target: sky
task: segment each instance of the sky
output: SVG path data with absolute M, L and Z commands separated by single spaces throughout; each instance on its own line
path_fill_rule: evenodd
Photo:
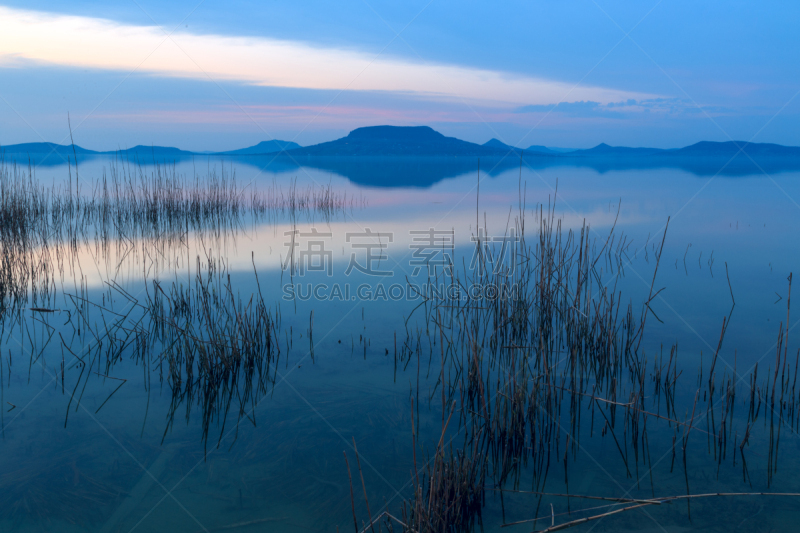
M 272 139 L 292 140 L 304 146 L 337 138 L 368 124 L 428 125 L 449 136 L 482 143 L 494 137 L 512 145 L 585 148 L 600 144 L 675 148 L 703 140 L 738 140 L 800 145 L 800 72 L 800 36 L 794 27 L 800 4 L 771 2 L 652 0 L 639 1 L 563 0 L 488 2 L 433 0 L 250 1 L 246 0 L 110 1 L 80 0 L 69 2 L 0 0 L 0 145 L 43 141 L 69 143 L 70 124 L 76 144 L 101 151 L 143 145 L 175 146 L 189 150 L 228 150 Z

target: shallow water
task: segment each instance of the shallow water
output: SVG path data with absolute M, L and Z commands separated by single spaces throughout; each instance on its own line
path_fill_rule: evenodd
M 779 325 L 787 320 L 787 276 L 800 265 L 796 233 L 800 221 L 800 172 L 727 176 L 668 168 L 603 170 L 583 166 L 478 168 L 478 164 L 437 162 L 430 175 L 445 176 L 429 186 L 364 186 L 326 168 L 259 161 L 200 158 L 175 163 L 175 172 L 191 176 L 213 171 L 234 173 L 239 188 L 287 192 L 291 186 L 327 186 L 356 200 L 333 215 L 279 212 L 267 219 L 247 220 L 225 235 L 191 233 L 191 238 L 148 252 L 148 241 L 124 244 L 104 253 L 91 246 L 77 247 L 76 262 L 63 269 L 57 287 L 122 312 L 127 301 L 108 285 L 112 280 L 137 299 L 153 289 L 142 278 L 158 276 L 164 286 L 192 282 L 198 257 L 224 261 L 234 289 L 246 300 L 260 288 L 268 307 L 280 314 L 280 355 L 269 390 L 252 398 L 243 417 L 234 412 L 211 421 L 204 439 L 201 407 L 183 401 L 169 418 L 172 396 L 158 369 L 122 357 L 105 378 L 101 371 L 87 380 L 57 336 L 38 355 L 49 329 L 35 320 L 4 326 L 3 435 L 0 474 L 3 530 L 22 531 L 344 531 L 354 528 L 347 463 L 353 476 L 354 503 L 360 531 L 369 516 L 352 444 L 357 445 L 370 509 L 397 513 L 414 480 L 410 397 L 420 398 L 418 432 L 428 454 L 439 438 L 442 404 L 430 396 L 439 376 L 436 359 L 397 363 L 394 355 L 408 328 L 421 327 L 419 300 L 407 291 L 407 281 L 427 282 L 425 259 L 450 256 L 455 264 L 469 267 L 477 228 L 486 228 L 486 236 L 506 237 L 524 211 L 527 229 L 537 227 L 538 207 L 552 205 L 563 228 L 579 231 L 585 222 L 600 248 L 615 226 L 615 245 L 627 235 L 623 277 L 610 260 L 602 277 L 638 309 L 651 288 L 662 233 L 670 220 L 654 288 L 665 288 L 652 302 L 642 350 L 657 355 L 677 342 L 681 375 L 677 412 L 692 411 L 699 365 L 708 364 L 718 345 L 723 317 L 731 316 L 717 364 L 718 373 L 739 376 L 742 391 L 748 390 L 749 371 L 759 361 L 760 376 L 774 366 Z M 636 498 L 703 492 L 799 492 L 796 426 L 781 429 L 778 465 L 768 486 L 768 420 L 751 436 L 746 474 L 730 454 L 718 465 L 711 437 L 695 429 L 686 467 L 672 460 L 674 430 L 651 419 L 648 456 L 629 474 L 613 440 L 600 438 L 587 413 L 579 423 L 581 437 L 578 452 L 560 450 L 540 491 Z M 583 531 L 784 530 L 797 521 L 797 498 L 750 496 L 676 502 L 624 513 L 576 528 Z M 538 528 L 550 525 L 551 504 L 556 523 L 585 516 L 578 509 L 600 506 L 603 502 L 526 494 L 489 492 L 483 515 L 483 528 L 496 531 L 504 523 L 545 515 Z M 78 180 L 85 195 L 119 162 L 99 157 L 80 163 Z M 90 341 L 65 323 L 63 313 L 40 315 L 76 351 Z M 63 183 L 70 171 L 65 165 L 37 166 L 35 179 L 44 184 Z M 358 270 L 375 241 L 385 246 L 366 273 Z M 790 316 L 788 357 L 798 349 L 797 319 Z M 298 263 L 296 272 L 285 262 L 296 230 Z M 358 170 L 361 177 L 397 163 L 388 159 Z M 532 490 L 524 468 L 518 490 Z M 431 229 L 439 240 L 420 248 Z M 447 435 L 458 446 L 458 427 Z M 285 299 L 292 282 L 297 299 Z M 72 390 L 83 386 L 79 402 Z

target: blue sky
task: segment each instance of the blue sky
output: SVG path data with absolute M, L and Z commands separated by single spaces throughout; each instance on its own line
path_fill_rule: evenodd
M 480 143 L 497 136 L 509 144 L 587 147 L 603 142 L 616 145 L 675 147 L 703 140 L 739 139 L 799 145 L 800 81 L 797 70 L 800 39 L 793 30 L 800 6 L 786 3 L 656 1 L 540 1 L 492 3 L 439 0 L 393 2 L 346 0 L 338 2 L 232 1 L 155 2 L 151 1 L 0 2 L 0 144 L 65 140 L 69 112 L 77 144 L 103 150 L 142 144 L 170 145 L 193 150 L 234 149 L 274 137 L 309 144 L 339 137 L 356 127 L 376 124 L 429 125 L 444 133 Z

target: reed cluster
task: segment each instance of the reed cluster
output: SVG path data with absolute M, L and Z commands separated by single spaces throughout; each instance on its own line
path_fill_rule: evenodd
M 292 221 L 300 217 L 330 219 L 365 204 L 364 200 L 336 192 L 330 184 L 301 187 L 293 179 L 286 190 L 274 183 L 262 192 L 252 184 L 240 185 L 234 172 L 209 168 L 207 174 L 188 177 L 178 171 L 174 165 L 154 165 L 147 168 L 124 161 L 117 162 L 86 187 L 77 174 L 66 182 L 46 187 L 38 182 L 31 167 L 26 168 L 0 161 L 0 317 L 10 310 L 16 311 L 28 305 L 46 307 L 67 270 L 78 278 L 81 268 L 76 259 L 80 251 L 91 254 L 96 262 L 108 259 L 113 251 L 121 260 L 135 253 L 144 257 L 183 253 L 192 237 L 203 242 L 235 235 L 248 225 L 276 221 L 284 217 Z
M 268 307 L 259 288 L 245 299 L 235 292 L 224 262 L 207 257 L 203 263 L 198 256 L 194 278 L 191 284 L 175 281 L 168 285 L 157 279 L 145 280 L 141 300 L 117 284 L 110 284 L 103 301 L 109 301 L 108 305 L 90 301 L 79 293 L 66 296 L 74 304 L 65 325 L 72 328 L 73 335 L 70 339 L 60 334 L 62 352 L 72 356 L 67 368 L 78 367 L 80 374 L 73 388 L 70 402 L 77 410 L 89 379 L 119 379 L 111 377 L 116 367 L 127 360 L 141 366 L 149 404 L 153 375 L 161 385 L 168 388 L 171 399 L 164 436 L 168 434 L 182 405 L 188 421 L 193 409 L 199 409 L 202 422 L 202 440 L 207 446 L 210 429 L 216 425 L 219 429 L 218 444 L 224 434 L 230 414 L 238 422 L 251 416 L 257 401 L 267 393 L 274 381 L 280 354 L 280 309 Z M 99 407 L 98 412 L 126 381 L 119 378 L 120 384 Z M 122 310 L 110 304 L 114 299 L 123 303 Z
M 648 478 L 655 498 L 649 431 L 655 426 L 673 433 L 670 472 L 681 461 L 689 495 L 687 456 L 691 432 L 707 436 L 705 448 L 716 464 L 717 474 L 732 450 L 736 452 L 730 462 L 735 467 L 739 455 L 744 482 L 750 483 L 745 452 L 758 415 L 769 417 L 768 478 L 776 469 L 780 428 L 798 424 L 796 377 L 800 350 L 792 367 L 788 358 L 787 329 L 781 324 L 775 366 L 759 387 L 757 365 L 751 373 L 746 420 L 733 419 L 738 377 L 734 369 L 717 366 L 730 316 L 726 317 L 710 367 L 700 366 L 691 398 L 685 392 L 689 384 L 679 387 L 678 347 L 647 354 L 646 325 L 656 295 L 656 278 L 668 227 L 656 248 L 653 277 L 648 296 L 639 306 L 623 302 L 615 283 L 625 271 L 628 239 L 611 231 L 606 239 L 592 239 L 586 225 L 576 232 L 563 230 L 552 207 L 537 209 L 537 230 L 533 239 L 525 235 L 525 216 L 520 216 L 513 229 L 522 238 L 502 243 L 511 250 L 488 246 L 477 238 L 477 263 L 434 281 L 460 287 L 465 298 L 427 298 L 415 312 L 424 313 L 422 325 L 408 328 L 406 339 L 396 355 L 396 366 L 424 368 L 437 381 L 431 392 L 420 400 L 420 386 L 415 390 L 417 418 L 421 401 L 436 411 L 440 402 L 442 427 L 429 458 L 418 469 L 416 453 L 425 449 L 415 436 L 413 495 L 403 504 L 399 519 L 386 520 L 408 532 L 470 531 L 480 522 L 487 492 L 499 498 L 503 509 L 504 493 L 527 492 L 536 497 L 532 521 L 539 520 L 547 479 L 555 468 L 562 469 L 567 488 L 585 433 L 611 441 L 626 475 L 639 483 Z M 470 294 L 469 286 L 493 287 Z

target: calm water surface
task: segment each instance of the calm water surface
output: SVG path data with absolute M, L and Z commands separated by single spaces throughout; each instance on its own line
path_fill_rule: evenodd
M 669 221 L 654 289 L 664 288 L 652 302 L 642 350 L 655 355 L 678 345 L 678 414 L 692 410 L 700 365 L 708 365 L 718 346 L 723 318 L 731 316 L 716 371 L 741 380 L 736 416 L 744 416 L 750 370 L 758 362 L 761 376 L 774 367 L 779 325 L 787 323 L 788 275 L 800 271 L 800 173 L 701 176 L 683 169 L 597 169 L 575 166 L 493 168 L 488 162 L 436 162 L 430 182 L 412 187 L 396 186 L 395 160 L 378 161 L 350 176 L 317 166 L 287 166 L 273 161 L 198 159 L 175 162 L 174 171 L 185 176 L 235 174 L 238 188 L 288 195 L 291 188 L 326 187 L 349 198 L 348 206 L 331 214 L 280 212 L 255 221 L 247 219 L 228 232 L 190 233 L 189 238 L 158 247 L 142 242 L 121 243 L 106 250 L 77 243 L 74 261 L 66 262 L 55 284 L 59 291 L 81 295 L 121 314 L 129 303 L 113 285 L 142 300 L 153 285 L 143 278 L 190 286 L 200 264 L 216 259 L 244 301 L 260 289 L 267 304 L 280 318 L 280 355 L 271 387 L 244 403 L 204 423 L 202 406 L 188 400 L 176 406 L 161 370 L 123 357 L 112 369 L 87 379 L 66 345 L 79 355 L 91 339 L 78 337 L 63 312 L 5 325 L 3 333 L 3 437 L 0 446 L 0 528 L 5 531 L 346 531 L 354 529 L 345 451 L 354 477 L 354 501 L 360 529 L 368 516 L 352 444 L 357 444 L 370 508 L 395 512 L 410 495 L 414 469 L 410 399 L 419 397 L 420 463 L 439 439 L 441 404 L 429 399 L 439 377 L 436 359 L 397 365 L 394 355 L 410 329 L 422 327 L 419 298 L 409 297 L 408 282 L 425 283 L 430 261 L 448 257 L 460 268 L 469 269 L 479 228 L 484 238 L 508 238 L 524 212 L 526 230 L 536 235 L 540 207 L 552 207 L 565 232 L 586 226 L 601 248 L 615 223 L 613 249 L 624 239 L 624 276 L 609 262 L 601 278 L 639 310 L 653 283 L 655 255 Z M 673 429 L 653 418 L 648 422 L 649 458 L 629 476 L 614 441 L 589 430 L 589 414 L 582 421 L 579 453 L 551 461 L 545 492 L 637 498 L 681 494 L 716 492 L 800 492 L 799 435 L 789 425 L 780 430 L 777 466 L 768 483 L 768 432 L 764 417 L 750 439 L 747 474 L 730 454 L 718 463 L 712 439 L 698 430 L 685 468 L 672 462 Z M 796 498 L 732 497 L 652 506 L 581 526 L 575 531 L 787 531 L 800 519 Z M 489 491 L 483 516 L 485 530 L 538 515 L 557 514 L 556 523 L 587 515 L 575 512 L 604 502 L 507 493 L 502 501 Z M 78 180 L 85 195 L 119 163 L 101 158 L 80 163 Z M 64 183 L 70 171 L 64 164 L 36 167 L 34 179 L 43 184 Z M 789 362 L 800 346 L 799 315 L 789 316 Z M 520 490 L 531 490 L 523 472 Z M 447 436 L 457 445 L 458 427 Z M 533 530 L 529 523 L 511 529 Z

